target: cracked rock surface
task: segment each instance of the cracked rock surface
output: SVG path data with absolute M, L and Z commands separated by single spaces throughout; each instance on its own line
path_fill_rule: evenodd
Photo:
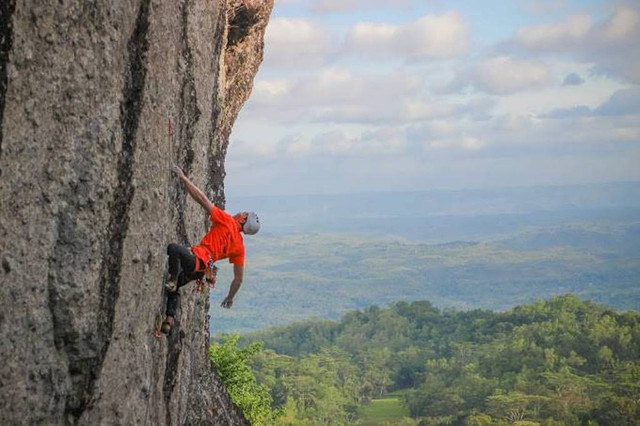
M 172 162 L 180 165 L 216 204 L 224 206 L 224 160 L 233 123 L 249 95 L 262 55 L 264 32 L 274 0 L 115 0 L 101 3 L 76 0 L 2 0 L 0 14 L 0 297 L 6 307 L 0 312 L 0 391 L 0 424 L 246 424 L 243 415 L 232 403 L 207 358 L 209 293 L 194 293 L 191 286 L 183 288 L 177 322 L 169 338 L 155 339 L 152 334 L 156 317 L 164 311 L 162 284 L 166 268 L 166 245 L 170 242 L 194 244 L 206 230 L 207 217 L 195 203 L 188 203 L 168 171 Z

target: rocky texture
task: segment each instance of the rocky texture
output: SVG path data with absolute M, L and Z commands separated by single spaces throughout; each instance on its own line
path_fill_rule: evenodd
M 183 290 L 178 321 L 169 339 L 155 339 L 152 335 L 155 318 L 163 311 L 162 284 L 166 262 L 165 248 L 168 242 L 194 243 L 206 229 L 206 216 L 195 203 L 186 203 L 184 193 L 170 177 L 169 165 L 176 162 L 219 204 L 224 205 L 224 159 L 233 122 L 251 90 L 252 81 L 262 57 L 262 40 L 273 0 L 186 0 L 165 2 L 149 0 L 115 0 L 110 2 L 5 0 L 0 4 L 0 295 L 5 307 L 0 313 L 0 350 L 1 424 L 245 424 L 242 414 L 231 404 L 205 353 L 208 343 L 208 294 L 193 293 L 191 286 Z

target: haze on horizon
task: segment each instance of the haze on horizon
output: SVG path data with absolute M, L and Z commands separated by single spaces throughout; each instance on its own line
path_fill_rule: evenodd
M 640 3 L 626 0 L 488 0 L 420 1 L 360 0 L 278 0 L 267 30 L 264 59 L 251 96 L 234 127 L 227 159 L 226 193 L 231 197 L 257 195 L 314 194 L 576 184 L 640 180 Z

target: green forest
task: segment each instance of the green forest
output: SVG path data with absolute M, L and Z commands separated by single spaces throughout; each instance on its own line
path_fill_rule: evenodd
M 312 320 L 241 336 L 220 336 L 209 352 L 236 401 L 254 424 L 304 425 L 381 424 L 418 425 L 637 425 L 640 418 L 640 313 L 623 312 L 569 295 L 552 298 L 504 311 L 439 309 L 426 301 L 396 303 L 385 309 L 374 306 L 345 314 L 340 321 Z

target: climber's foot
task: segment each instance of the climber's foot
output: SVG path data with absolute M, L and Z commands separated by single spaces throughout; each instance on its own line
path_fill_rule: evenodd
M 174 317 L 170 316 L 167 316 L 162 324 L 161 329 L 162 333 L 166 334 L 167 336 L 170 332 L 174 322 Z
M 167 290 L 171 293 L 175 292 L 177 289 L 177 280 L 173 280 L 175 281 L 167 281 L 166 285 L 165 286 Z

